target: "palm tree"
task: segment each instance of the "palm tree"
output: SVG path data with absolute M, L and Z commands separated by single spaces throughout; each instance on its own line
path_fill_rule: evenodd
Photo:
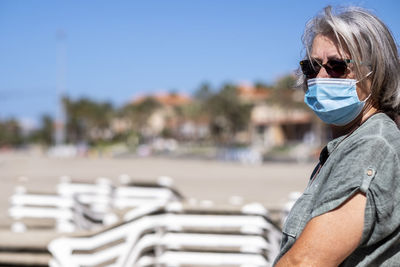
M 242 103 L 239 98 L 237 87 L 231 84 L 225 84 L 219 92 L 210 97 L 206 103 L 206 107 L 210 117 L 210 128 L 212 136 L 219 142 L 226 143 L 230 143 L 234 142 L 235 134 L 239 132 L 247 129 L 250 119 L 251 105 Z
M 98 103 L 88 99 L 84 98 L 74 101 L 66 97 L 62 100 L 65 107 L 67 120 L 66 124 L 67 134 L 67 140 L 74 143 L 82 141 L 89 141 L 93 142 L 103 138 L 103 133 L 110 129 L 111 120 L 114 114 L 114 110 L 111 104 L 106 102 Z
M 0 122 L 0 147 L 8 146 L 13 147 L 15 147 L 23 144 L 24 139 L 23 141 L 22 131 L 20 126 L 17 120 L 13 119 L 9 119 L 3 122 Z

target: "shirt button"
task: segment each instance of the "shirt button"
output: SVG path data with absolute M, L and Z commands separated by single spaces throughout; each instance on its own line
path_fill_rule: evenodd
M 372 169 L 368 169 L 367 172 L 367 173 L 368 176 L 372 176 L 373 172 L 373 170 Z

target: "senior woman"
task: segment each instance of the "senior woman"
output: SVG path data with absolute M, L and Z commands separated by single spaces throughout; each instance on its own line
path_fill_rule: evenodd
M 331 126 L 333 138 L 321 152 L 320 161 L 313 173 L 305 191 L 293 207 L 283 227 L 283 238 L 280 252 L 274 264 L 278 266 L 400 266 L 400 133 L 394 121 L 400 109 L 400 63 L 396 44 L 390 32 L 383 22 L 366 10 L 356 7 L 350 7 L 335 13 L 329 5 L 322 13 L 314 18 L 307 24 L 303 38 L 307 56 L 300 64 L 302 73 L 298 77 L 305 90 L 305 102 L 320 118 L 323 122 Z

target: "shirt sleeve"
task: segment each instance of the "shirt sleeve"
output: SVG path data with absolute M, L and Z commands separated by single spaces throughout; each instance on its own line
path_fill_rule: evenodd
M 395 211 L 395 207 L 399 205 L 399 181 L 400 177 L 398 156 L 386 140 L 379 136 L 369 136 L 352 143 L 328 159 L 334 161 L 328 169 L 321 169 L 324 173 L 319 173 L 327 179 L 322 182 L 314 203 L 311 217 L 315 217 L 337 208 L 356 193 L 361 192 L 365 194 L 367 198 L 367 202 L 365 214 L 363 234 L 361 244 L 365 244 L 369 242 L 377 242 L 395 230 L 399 226 L 400 220 L 400 211 Z M 394 215 L 398 217 L 393 218 Z

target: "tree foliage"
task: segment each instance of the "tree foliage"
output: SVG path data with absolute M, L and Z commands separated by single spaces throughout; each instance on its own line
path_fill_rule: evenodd
M 82 141 L 94 141 L 97 139 L 102 139 L 104 136 L 104 132 L 108 130 L 114 113 L 113 107 L 110 103 L 104 102 L 99 103 L 86 98 L 83 98 L 75 101 L 67 97 L 66 96 L 63 100 L 64 107 L 66 112 L 66 125 L 67 141 L 74 143 Z
M 254 87 L 259 90 L 264 90 L 269 91 L 274 88 L 274 86 L 269 84 L 267 84 L 261 81 L 258 81 L 254 83 Z
M 195 92 L 194 95 L 195 100 L 202 102 L 203 101 L 207 101 L 213 94 L 212 89 L 209 83 L 207 82 L 203 82 Z
M 54 131 L 54 121 L 51 116 L 47 115 L 43 115 L 41 118 L 41 124 L 40 128 L 34 131 L 31 135 L 29 139 L 33 142 L 43 144 L 41 145 L 49 146 L 53 143 Z
M 252 107 L 252 102 L 240 97 L 238 89 L 234 84 L 227 83 L 218 88 L 214 88 L 207 82 L 202 82 L 193 95 L 193 102 L 182 104 L 176 104 L 166 107 L 153 97 L 148 97 L 117 109 L 107 102 L 99 102 L 86 98 L 74 100 L 68 97 L 63 98 L 63 103 L 66 114 L 66 138 L 69 143 L 77 143 L 82 141 L 94 144 L 103 141 L 107 138 L 113 138 L 128 139 L 133 136 L 137 139 L 149 123 L 149 119 L 156 111 L 164 109 L 165 118 L 167 122 L 163 132 L 164 136 L 179 138 L 179 125 L 188 121 L 194 125 L 199 122 L 201 126 L 208 122 L 210 132 L 215 142 L 227 144 L 235 142 L 235 135 L 243 131 L 247 131 L 249 126 Z M 297 94 L 298 91 L 294 90 L 295 80 L 294 75 L 286 75 L 277 80 L 273 85 L 257 81 L 254 86 L 256 90 L 264 90 L 268 91 L 267 105 L 279 105 L 285 108 L 296 108 L 305 106 L 302 100 L 302 94 Z M 23 137 L 21 129 L 17 121 L 11 120 L 0 122 L 0 146 L 17 146 L 23 143 Z M 51 145 L 53 141 L 54 129 L 54 122 L 51 116 L 46 115 L 41 118 L 41 127 L 32 134 L 29 140 L 46 145 Z M 115 118 L 128 125 L 114 134 L 112 125 Z M 176 90 L 172 91 L 172 95 L 177 94 Z
M 295 87 L 296 82 L 296 78 L 295 76 L 290 74 L 291 75 L 286 75 L 278 79 L 275 84 L 274 88 L 277 90 L 293 90 Z
M 229 143 L 234 141 L 233 139 L 236 133 L 247 129 L 250 119 L 251 106 L 240 102 L 238 95 L 237 87 L 231 84 L 225 84 L 218 93 L 214 94 L 208 99 L 205 105 L 210 118 L 210 127 L 211 133 L 219 142 L 227 142 Z
M 140 131 L 142 128 L 146 126 L 147 121 L 154 111 L 156 111 L 161 105 L 157 100 L 152 97 L 148 97 L 143 100 L 137 103 L 125 105 L 121 110 L 120 114 L 121 114 L 129 119 L 133 127 L 136 131 Z
M 13 119 L 11 119 L 0 122 L 0 147 L 14 147 L 19 146 L 23 144 L 23 137 L 21 128 L 17 120 Z
M 273 92 L 271 96 L 267 101 L 268 104 L 278 105 L 285 108 L 298 108 L 308 110 L 304 103 L 303 98 L 303 93 L 299 89 L 295 87 L 296 85 L 296 78 L 293 74 L 289 74 L 280 78 L 276 81 L 272 91 Z

